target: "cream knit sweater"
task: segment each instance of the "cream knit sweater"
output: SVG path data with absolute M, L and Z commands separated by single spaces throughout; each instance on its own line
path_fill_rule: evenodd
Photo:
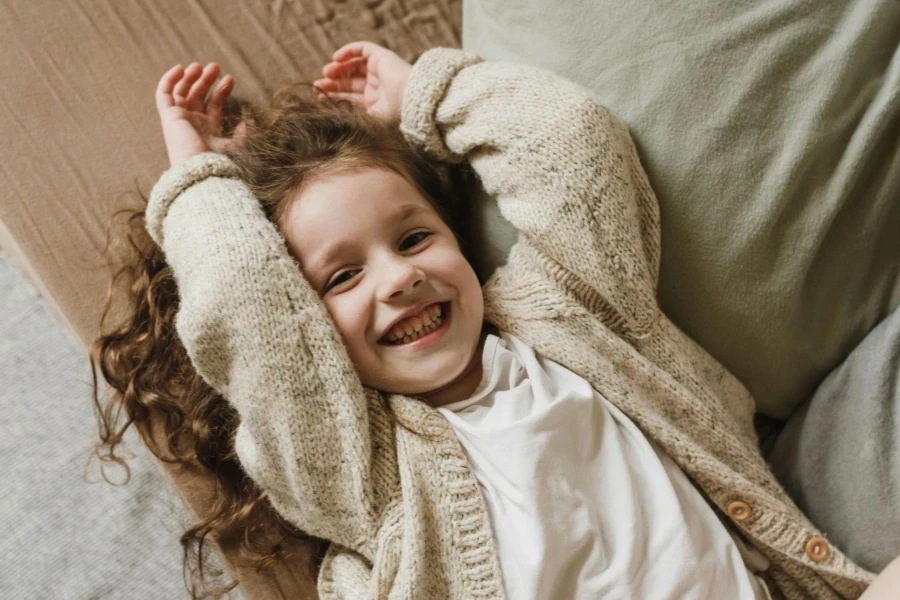
M 470 161 L 504 216 L 522 232 L 506 263 L 484 286 L 485 319 L 588 380 L 670 455 L 732 526 L 771 560 L 766 579 L 787 599 L 858 597 L 873 578 L 830 545 L 788 498 L 760 456 L 752 423 L 754 401 L 740 383 L 669 321 L 655 300 L 660 248 L 658 207 L 627 129 L 576 85 L 549 72 L 515 64 L 486 62 L 462 51 L 436 47 L 422 55 L 411 72 L 402 107 L 401 129 L 410 144 L 444 161 Z M 267 492 L 274 507 L 298 528 L 332 542 L 319 575 L 321 598 L 499 599 L 505 596 L 485 505 L 463 450 L 441 413 L 416 399 L 392 394 L 383 398 L 399 418 L 423 436 L 392 424 L 377 391 L 363 387 L 329 315 L 287 251 L 285 243 L 226 157 L 206 152 L 168 170 L 155 185 L 147 210 L 147 230 L 163 249 L 175 275 L 182 301 L 175 325 L 197 371 L 241 414 L 235 449 L 247 474 Z

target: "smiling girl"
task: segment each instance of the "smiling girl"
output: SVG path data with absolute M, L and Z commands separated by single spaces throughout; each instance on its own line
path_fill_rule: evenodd
M 455 234 L 417 188 L 401 175 L 385 168 L 357 166 L 349 172 L 331 171 L 303 184 L 277 223 L 310 285 L 320 294 L 331 317 L 341 334 L 353 364 L 365 384 L 385 392 L 419 395 L 435 406 L 466 398 L 473 392 L 481 377 L 479 345 L 483 323 L 483 300 L 481 286 L 474 271 L 462 253 Z
M 222 107 L 234 83 L 213 65 L 172 68 L 160 81 L 156 98 L 172 166 L 155 185 L 146 213 L 147 230 L 164 253 L 178 286 L 177 334 L 197 372 L 236 412 L 227 436 L 242 469 L 292 527 L 329 542 L 317 579 L 322 598 L 770 598 L 857 598 L 874 579 L 827 542 L 790 500 L 762 461 L 752 424 L 753 400 L 740 383 L 669 321 L 656 302 L 659 249 L 658 208 L 627 129 L 581 88 L 546 71 L 508 63 L 491 63 L 459 50 L 428 50 L 413 66 L 376 44 L 357 41 L 338 50 L 318 81 L 319 105 L 294 99 L 268 110 L 248 110 L 235 138 L 222 136 Z M 520 235 L 505 264 L 481 286 L 450 214 L 460 204 L 429 161 L 468 162 Z M 349 101 L 354 111 L 328 100 Z

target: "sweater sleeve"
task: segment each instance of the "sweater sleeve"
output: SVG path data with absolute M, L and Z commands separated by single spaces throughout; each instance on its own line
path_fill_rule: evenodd
M 624 332 L 644 333 L 657 317 L 656 285 L 659 261 L 659 219 L 657 203 L 626 127 L 590 97 L 586 89 L 551 72 L 529 66 L 502 62 L 483 62 L 479 57 L 459 50 L 438 47 L 425 52 L 414 65 L 405 91 L 401 111 L 401 129 L 409 143 L 440 160 L 451 162 L 469 160 L 487 192 L 496 198 L 502 215 L 513 224 L 534 248 L 550 274 L 584 306 Z
M 267 494 L 275 509 L 301 530 L 370 556 L 374 536 L 367 395 L 326 309 L 287 250 L 283 237 L 263 212 L 258 200 L 238 177 L 236 165 L 223 155 L 205 152 L 165 172 L 152 191 L 146 212 L 147 230 L 163 250 L 177 282 L 180 300 L 175 328 L 197 372 L 238 411 L 241 420 L 235 438 L 236 454 L 244 470 Z

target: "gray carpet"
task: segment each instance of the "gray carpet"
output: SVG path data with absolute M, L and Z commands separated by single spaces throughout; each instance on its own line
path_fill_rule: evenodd
M 102 480 L 97 459 L 87 462 L 97 433 L 90 392 L 91 375 L 87 355 L 41 303 L 34 290 L 15 272 L 0 252 L 0 532 L 0 599 L 189 599 L 182 574 L 179 537 L 189 522 L 189 514 L 133 430 L 118 454 L 131 453 L 132 478 L 126 486 L 115 487 Z M 109 478 L 122 481 L 123 470 L 107 470 Z

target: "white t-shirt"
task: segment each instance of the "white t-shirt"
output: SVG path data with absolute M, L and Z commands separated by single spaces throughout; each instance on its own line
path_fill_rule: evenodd
M 750 573 L 732 536 L 682 470 L 613 405 L 582 378 L 557 363 L 536 355 L 525 343 L 502 331 L 499 338 L 489 333 L 484 344 L 482 380 L 472 398 L 441 407 L 465 449 L 486 501 L 507 593 L 510 600 L 558 600 L 575 598 L 763 600 L 769 598 L 763 582 Z

